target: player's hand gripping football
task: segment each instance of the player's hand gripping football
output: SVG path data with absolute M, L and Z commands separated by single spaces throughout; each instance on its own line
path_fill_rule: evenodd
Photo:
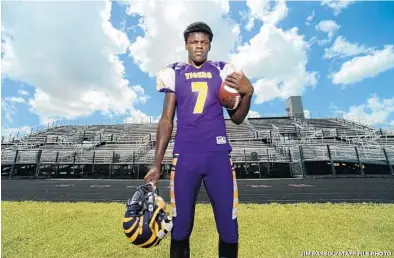
M 155 186 L 157 184 L 158 180 L 159 180 L 161 175 L 161 171 L 160 169 L 156 167 L 152 167 L 144 178 L 145 182 L 148 183 L 152 182 Z
M 242 72 L 234 72 L 232 73 L 226 77 L 225 82 L 226 85 L 237 90 L 241 95 L 249 95 L 249 96 L 253 95 L 254 89 L 249 80 Z

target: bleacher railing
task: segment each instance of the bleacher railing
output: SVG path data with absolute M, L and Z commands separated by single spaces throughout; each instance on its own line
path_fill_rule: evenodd
M 145 117 L 134 117 L 130 118 L 124 117 L 117 117 L 105 119 L 94 119 L 58 120 L 52 121 L 46 124 L 39 125 L 30 127 L 30 128 L 22 130 L 18 130 L 5 134 L 2 131 L 2 143 L 7 143 L 32 135 L 40 133 L 62 126 L 79 126 L 102 125 L 129 124 L 145 124 L 158 123 L 160 116 L 147 116 Z M 332 119 L 351 126 L 362 128 L 370 128 L 374 129 L 372 125 L 381 125 L 383 131 L 391 135 L 394 135 L 394 126 L 384 121 L 370 120 L 364 118 L 352 116 L 339 112 L 332 116 L 321 116 L 320 114 L 312 116 L 312 112 L 310 112 L 310 116 L 306 118 L 315 118 Z M 249 115 L 248 118 L 254 118 L 287 117 L 287 114 L 266 114 L 262 115 Z
M 301 120 L 278 120 L 275 126 L 274 120 L 269 130 L 254 129 L 252 123 L 239 126 L 232 125 L 228 127 L 230 139 L 240 141 L 265 139 L 266 143 L 256 147 L 241 146 L 233 148 L 234 162 L 257 162 L 250 159 L 250 152 L 257 152 L 259 162 L 274 162 L 278 161 L 291 162 L 303 160 L 302 151 L 305 155 L 304 160 L 325 160 L 329 158 L 327 146 L 323 141 L 325 137 L 336 137 L 340 135 L 345 140 L 338 144 L 328 144 L 333 158 L 338 159 L 353 159 L 357 157 L 355 147 L 359 153 L 359 159 L 372 160 L 384 160 L 386 155 L 391 162 L 394 156 L 394 151 L 391 147 L 393 142 L 387 136 L 384 141 L 379 131 L 358 127 L 352 129 L 351 124 L 345 124 L 350 128 L 341 130 L 326 128 L 320 129 L 310 125 L 306 122 Z M 106 135 L 100 127 L 93 130 L 85 125 L 71 129 L 68 133 L 58 136 L 50 134 L 43 136 L 34 133 L 17 141 L 16 145 L 2 150 L 2 164 L 36 164 L 37 162 L 47 164 L 74 164 L 83 163 L 106 164 L 141 164 L 152 163 L 154 151 L 152 145 L 153 135 L 146 131 L 133 135 L 129 135 L 129 129 L 122 129 L 122 133 Z M 104 150 L 94 146 L 103 141 L 118 143 L 132 143 L 134 149 L 110 150 Z M 143 119 L 132 121 L 137 124 L 152 123 L 156 124 L 159 118 L 154 119 Z M 84 148 L 82 141 L 87 136 L 92 138 L 92 148 Z M 46 149 L 48 142 L 57 145 L 65 150 L 54 150 Z M 172 163 L 172 155 L 169 151 L 164 158 L 164 163 L 168 164 Z M 56 122 L 52 122 L 53 127 L 46 127 L 45 132 L 60 125 Z M 296 139 L 287 138 L 286 134 L 293 135 Z M 40 145 L 44 146 L 42 150 L 37 149 Z M 21 150 L 15 152 L 15 146 Z M 342 145 L 347 143 L 349 146 Z
M 45 164 L 49 165 L 64 164 L 122 164 L 153 164 L 154 158 L 154 149 L 144 153 L 138 150 L 133 151 L 125 150 L 115 151 L 117 150 L 105 150 L 83 151 L 84 150 L 73 151 L 61 150 L 63 151 L 41 150 L 20 150 L 16 152 L 12 151 L 2 151 L 2 165 L 23 164 Z M 267 147 L 265 148 L 233 148 L 233 163 L 240 163 L 273 162 L 278 162 L 280 161 L 287 162 L 288 158 L 282 155 L 280 155 L 272 148 Z M 165 164 L 171 164 L 173 159 L 171 151 L 170 149 L 164 157 L 163 162 Z M 258 155 L 258 160 L 252 160 L 250 156 L 251 152 L 256 152 Z
M 379 161 L 386 162 L 390 161 L 391 164 L 394 160 L 394 149 L 388 148 L 369 148 L 353 146 L 337 146 L 333 145 L 323 146 L 315 146 L 315 147 L 304 145 L 300 145 L 299 148 L 292 148 L 292 152 L 295 160 L 300 161 L 310 161 L 319 160 L 330 161 L 330 153 L 331 155 L 331 159 L 339 161 L 352 161 L 356 160 L 367 161 Z

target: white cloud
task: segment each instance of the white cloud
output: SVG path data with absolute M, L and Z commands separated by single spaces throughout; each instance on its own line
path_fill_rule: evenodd
M 245 28 L 247 31 L 251 31 L 254 27 L 254 25 L 255 19 L 251 17 L 250 17 L 247 24 L 246 23 Z
M 11 96 L 3 98 L 2 101 L 1 106 L 3 113 L 2 111 L 2 115 L 6 118 L 4 119 L 10 123 L 11 123 L 14 121 L 14 117 L 17 115 L 17 111 L 16 104 L 22 104 L 26 103 L 24 99 L 21 97 Z
M 356 57 L 351 60 L 344 63 L 338 72 L 334 73 L 329 76 L 334 84 L 341 84 L 345 85 L 359 82 L 365 79 L 374 77 L 390 69 L 394 68 L 394 56 L 393 45 L 387 45 L 381 50 L 374 50 L 371 54 L 359 57 Z
M 247 0 L 246 3 L 249 9 L 250 18 L 248 26 L 252 28 L 254 23 L 255 19 L 257 19 L 263 22 L 268 25 L 275 25 L 285 18 L 287 17 L 288 11 L 285 1 L 281 0 L 277 1 L 261 0 L 262 1 L 251 0 Z
M 30 93 L 24 90 L 21 90 L 21 89 L 17 91 L 19 95 L 26 96 L 30 95 L 28 94 Z
M 332 9 L 334 13 L 335 16 L 339 15 L 342 11 L 344 9 L 355 2 L 354 0 L 322 0 L 321 3 L 322 6 L 326 6 Z
M 6 97 L 5 100 L 10 102 L 19 103 L 25 103 L 25 99 L 21 98 L 23 97 L 17 97 L 14 96 L 10 97 Z
M 251 17 L 250 12 L 248 9 L 244 9 L 239 11 L 240 19 L 238 23 L 242 23 L 246 22 L 245 26 L 244 26 L 247 31 L 251 31 L 253 29 L 255 20 L 253 19 L 255 18 Z
M 293 28 L 286 31 L 271 25 L 264 25 L 258 34 L 253 37 L 248 43 L 238 46 L 237 53 L 232 54 L 232 62 L 243 68 L 246 75 L 251 78 L 258 78 L 254 84 L 255 88 L 255 93 L 257 97 L 255 103 L 258 104 L 277 98 L 284 99 L 292 95 L 302 95 L 306 87 L 314 87 L 318 79 L 317 73 L 306 71 L 307 57 L 307 52 L 309 48 L 309 44 L 304 41 L 304 37 L 298 34 L 298 28 Z
M 324 21 L 320 21 L 315 27 L 317 31 L 321 31 L 322 32 L 327 33 L 329 39 L 331 40 L 335 33 L 339 30 L 341 26 L 336 23 L 335 21 L 329 20 L 322 20 Z
M 152 117 L 147 115 L 140 110 L 136 109 L 130 112 L 130 116 L 124 119 L 123 123 L 147 123 L 158 122 L 159 118 L 160 117 Z
M 324 21 L 320 21 L 315 27 L 316 30 L 319 31 L 326 33 L 328 38 L 326 39 L 324 39 L 318 40 L 318 44 L 321 46 L 325 45 L 331 42 L 332 39 L 335 33 L 339 30 L 341 26 L 336 23 L 335 21 L 329 20 L 322 20 Z
M 249 110 L 249 112 L 247 116 L 247 118 L 257 118 L 261 117 L 261 114 L 259 112 L 251 110 Z
M 336 117 L 341 116 L 339 115 L 343 113 L 335 103 L 331 102 L 330 101 L 329 108 L 329 112 L 330 110 L 329 116 Z
M 305 24 L 308 26 L 312 25 L 311 24 L 311 22 L 315 16 L 315 11 L 313 10 L 312 14 L 307 17 L 306 20 Z
M 170 63 L 182 61 L 187 61 L 187 53 L 185 49 L 183 34 L 184 29 L 192 22 L 199 21 L 204 17 L 203 21 L 209 24 L 214 34 L 211 51 L 209 55 L 211 60 L 223 59 L 227 59 L 229 53 L 232 49 L 236 41 L 240 31 L 239 25 L 225 17 L 229 10 L 229 5 L 228 1 L 187 1 L 176 0 L 171 2 L 153 1 L 132 1 L 128 9 L 128 14 L 141 16 L 140 22 L 139 26 L 144 29 L 145 35 L 136 39 L 130 46 L 130 54 L 141 70 L 150 76 L 154 76 L 159 70 Z
M 307 119 L 311 118 L 311 112 L 308 110 L 304 110 L 304 117 Z
M 154 1 L 150 2 L 140 1 L 131 2 L 127 13 L 140 16 L 140 25 L 146 33 L 130 45 L 130 53 L 141 70 L 153 76 L 164 66 L 170 63 L 180 61 L 186 61 L 187 55 L 184 46 L 183 31 L 188 24 L 200 20 L 203 14 L 204 21 L 210 25 L 214 33 L 214 37 L 209 59 L 216 60 L 230 61 L 243 68 L 247 76 L 255 81 L 257 104 L 277 98 L 284 99 L 293 94 L 301 95 L 306 87 L 315 87 L 318 77 L 316 73 L 306 71 L 305 67 L 308 61 L 307 52 L 310 46 L 299 33 L 297 28 L 293 28 L 286 31 L 276 27 L 276 24 L 287 16 L 288 9 L 284 1 L 277 2 L 265 1 L 247 1 L 251 18 L 264 21 L 264 25 L 250 41 L 238 46 L 235 51 L 231 52 L 239 37 L 240 28 L 234 21 L 227 17 L 229 10 L 228 1 L 203 1 L 199 2 L 193 1 L 187 2 L 176 0 L 168 3 Z M 266 82 L 271 82 L 271 88 L 266 89 Z
M 346 40 L 347 39 L 341 36 L 338 36 L 333 44 L 330 48 L 327 48 L 323 51 L 325 51 L 324 58 L 327 59 L 337 58 L 342 58 L 354 56 L 362 54 L 366 54 L 371 53 L 375 50 L 372 48 L 367 48 L 366 46 L 358 44 L 359 43 L 351 43 Z
M 133 105 L 146 97 L 140 86 L 130 87 L 128 80 L 124 79 L 125 69 L 117 55 L 126 53 L 129 41 L 126 34 L 114 28 L 109 20 L 112 6 L 111 2 L 58 2 L 54 3 L 42 2 L 10 2 L 2 3 L 2 30 L 5 43 L 3 47 L 4 57 L 2 61 L 3 74 L 12 80 L 24 82 L 35 87 L 34 95 L 28 102 L 31 107 L 31 111 L 37 114 L 41 121 L 54 117 L 62 117 L 70 119 L 89 115 L 96 111 L 100 111 L 105 114 L 127 114 L 133 109 Z
M 341 112 L 343 117 L 349 120 L 360 122 L 364 124 L 372 125 L 385 124 L 393 124 L 394 120 L 390 121 L 388 119 L 390 115 L 394 112 L 394 97 L 387 99 L 381 100 L 375 93 L 365 102 L 367 103 L 357 106 L 351 106 L 348 112 Z
M 7 128 L 1 127 L 1 135 L 4 136 L 4 137 L 6 141 L 12 139 L 12 137 L 17 137 L 19 138 L 31 132 L 31 127 L 27 126 L 23 126 L 21 127 Z
M 1 104 L 1 108 L 3 112 L 2 111 L 2 116 L 4 116 L 7 121 L 11 123 L 15 120 L 13 120 L 14 115 L 16 115 L 16 108 L 14 102 L 11 101 L 6 99 L 3 99 Z

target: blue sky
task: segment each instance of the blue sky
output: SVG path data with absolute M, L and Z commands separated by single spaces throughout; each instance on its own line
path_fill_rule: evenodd
M 77 120 L 81 123 L 121 123 L 160 115 L 164 95 L 155 91 L 155 75 L 159 68 L 180 59 L 185 60 L 187 54 L 182 49 L 182 31 L 190 22 L 199 19 L 212 25 L 215 36 L 211 57 L 240 65 L 246 74 L 251 77 L 256 89 L 250 115 L 285 115 L 285 99 L 291 95 L 302 95 L 304 110 L 313 117 L 325 117 L 336 115 L 367 122 L 376 126 L 394 125 L 394 91 L 390 90 L 394 77 L 394 2 L 352 2 L 347 5 L 342 2 L 271 2 L 267 5 L 242 1 L 222 1 L 207 9 L 207 1 L 190 3 L 177 2 L 155 3 L 155 9 L 144 2 L 118 3 L 94 2 L 48 3 L 2 3 L 2 118 L 2 135 L 59 119 Z M 265 57 L 262 53 L 272 53 Z

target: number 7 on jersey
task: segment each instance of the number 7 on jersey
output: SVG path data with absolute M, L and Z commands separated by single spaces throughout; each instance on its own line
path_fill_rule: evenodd
M 203 111 L 205 103 L 207 97 L 208 87 L 208 83 L 206 82 L 192 82 L 191 84 L 193 93 L 194 92 L 198 92 L 198 95 L 196 103 L 194 109 L 193 113 L 196 114 L 201 114 Z

